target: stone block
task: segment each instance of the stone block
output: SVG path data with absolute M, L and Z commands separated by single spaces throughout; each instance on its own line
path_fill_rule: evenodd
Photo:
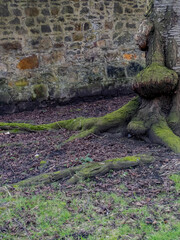
M 30 8 L 30 7 L 26 8 L 25 9 L 25 14 L 30 17 L 35 17 L 39 15 L 39 11 L 38 8 L 34 7 Z
M 9 24 L 16 25 L 20 24 L 20 19 L 17 17 L 15 18 L 9 22 Z
M 70 6 L 64 6 L 62 10 L 62 14 L 73 14 L 74 13 L 74 9 Z
M 42 25 L 41 28 L 42 33 L 47 33 L 51 32 L 51 29 L 49 25 Z
M 25 87 L 29 85 L 28 81 L 25 79 L 21 79 L 15 82 L 15 86 L 20 87 Z
M 14 41 L 16 42 L 6 42 L 0 45 L 6 50 L 21 50 L 22 48 L 21 44 L 22 43 L 18 42 Z
M 6 17 L 10 16 L 10 13 L 7 5 L 0 4 L 0 17 Z
M 26 18 L 25 23 L 27 27 L 31 27 L 35 25 L 34 20 L 34 18 Z
M 47 85 L 43 84 L 36 84 L 35 86 L 34 84 L 33 91 L 33 98 L 37 100 L 45 100 L 46 98 L 46 101 L 49 95 L 48 93 L 48 89 Z
M 39 61 L 36 55 L 34 55 L 24 58 L 18 63 L 17 68 L 21 70 L 29 69 L 33 69 L 38 68 L 39 64 Z
M 0 103 L 4 103 L 8 104 L 10 102 L 11 98 L 10 93 L 9 95 L 8 90 L 1 89 L 0 92 Z
M 123 8 L 120 3 L 116 2 L 114 4 L 114 13 L 117 14 L 123 14 Z
M 143 65 L 142 67 L 139 63 L 135 62 L 130 62 L 126 69 L 127 75 L 129 77 L 135 77 L 139 72 L 143 70 Z
M 130 61 L 130 60 L 134 60 L 138 57 L 137 56 L 136 54 L 126 53 L 123 55 L 123 59 Z
M 108 77 L 117 79 L 120 78 L 126 77 L 125 73 L 125 69 L 122 67 L 115 67 L 110 65 L 110 66 L 107 67 L 107 73 Z
M 51 10 L 51 14 L 54 16 L 58 15 L 59 11 L 60 10 L 56 7 L 53 7 Z
M 83 39 L 83 34 L 81 33 L 74 33 L 73 36 L 73 41 L 82 41 Z

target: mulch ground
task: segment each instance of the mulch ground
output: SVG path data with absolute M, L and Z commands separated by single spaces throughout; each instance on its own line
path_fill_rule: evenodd
M 72 135 L 72 132 L 62 129 L 55 131 L 50 131 L 26 133 L 20 133 L 16 134 L 4 132 L 0 132 L 0 186 L 7 183 L 11 184 L 41 173 L 55 171 L 80 164 L 88 158 L 98 161 L 131 155 L 147 153 L 151 153 L 157 159 L 154 163 L 148 166 L 141 166 L 130 169 L 112 173 L 110 178 L 106 176 L 96 179 L 98 187 L 98 179 L 101 179 L 99 185 L 102 188 L 110 188 L 122 183 L 122 178 L 118 177 L 123 175 L 123 183 L 128 188 L 127 194 L 135 192 L 138 194 L 145 194 L 147 195 L 161 192 L 164 187 L 167 191 L 171 188 L 172 182 L 168 180 L 168 176 L 179 171 L 179 164 L 180 156 L 173 153 L 165 147 L 135 139 L 131 137 L 122 137 L 117 134 L 109 133 L 98 136 L 93 134 L 83 139 L 79 139 L 62 145 L 63 142 Z M 85 117 L 93 117 L 102 116 L 119 108 L 130 100 L 133 96 L 125 96 L 121 97 L 116 97 L 112 99 L 103 99 L 92 102 L 83 102 L 72 105 L 58 106 L 53 108 L 37 109 L 31 112 L 27 111 L 25 112 L 0 116 L 0 122 L 23 122 L 37 124 L 54 122 L 60 120 L 74 118 L 82 116 Z

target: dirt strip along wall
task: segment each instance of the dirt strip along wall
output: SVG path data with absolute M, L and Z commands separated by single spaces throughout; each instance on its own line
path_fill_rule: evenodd
M 32 108 L 36 105 L 46 101 L 55 100 L 62 102 L 75 98 L 99 95 L 118 94 L 124 94 L 128 92 L 128 88 L 134 77 L 145 66 L 145 54 L 139 50 L 135 43 L 134 36 L 142 20 L 146 11 L 146 0 L 0 0 L 0 113 L 19 111 Z

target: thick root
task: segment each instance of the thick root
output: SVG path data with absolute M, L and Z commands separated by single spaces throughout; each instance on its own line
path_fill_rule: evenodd
M 150 136 L 151 141 L 155 142 L 156 143 L 162 144 L 169 148 L 176 153 L 180 153 L 180 137 L 176 136 L 171 129 L 170 129 L 165 120 L 162 120 L 157 123 L 153 125 L 152 126 L 150 130 L 149 136 Z
M 137 113 L 134 118 L 130 121 L 127 127 L 128 132 L 132 133 L 131 134 L 139 137 L 145 135 L 151 127 L 151 126 L 157 122 L 161 119 L 162 119 L 163 115 L 161 110 L 162 106 L 162 99 L 160 98 L 155 98 L 157 99 L 150 100 L 142 99 L 142 102 L 140 107 Z
M 65 180 L 68 178 L 67 184 L 74 184 L 80 181 L 85 179 L 103 175 L 107 173 L 112 170 L 116 170 L 115 171 L 132 167 L 142 164 L 146 164 L 150 163 L 154 161 L 153 157 L 149 155 L 138 155 L 134 156 L 130 156 L 122 158 L 113 159 L 102 162 L 96 163 L 98 162 L 83 164 L 79 166 L 70 168 L 66 170 L 49 173 L 45 174 L 41 174 L 37 176 L 21 181 L 16 184 L 12 185 L 15 187 L 22 187 L 34 185 L 44 184 L 48 184 L 56 181 Z

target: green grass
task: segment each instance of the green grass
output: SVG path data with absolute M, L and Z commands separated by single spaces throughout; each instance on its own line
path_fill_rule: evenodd
M 152 200 L 152 204 L 146 204 L 146 198 L 137 196 L 129 198 L 121 196 L 114 192 L 97 192 L 92 190 L 92 182 L 86 184 L 85 189 L 87 188 L 88 192 L 80 185 L 72 189 L 75 193 L 67 192 L 60 192 L 58 183 L 51 184 L 51 187 L 43 187 L 16 189 L 9 189 L 5 187 L 1 188 L 0 199 L 0 239 L 6 240 L 27 239 L 43 239 L 47 240 L 54 239 L 83 239 L 94 240 L 98 239 L 102 240 L 107 239 L 113 240 L 120 239 L 137 240 L 135 239 L 160 240 L 178 240 L 180 236 L 180 225 L 176 217 L 176 210 L 178 202 L 172 196 L 169 204 L 162 205 L 162 200 L 167 199 L 167 195 L 160 196 Z M 166 211 L 167 207 L 171 207 L 174 211 Z M 147 222 L 148 218 L 153 221 L 151 223 Z M 119 187 L 125 188 L 122 184 Z
M 174 174 L 170 176 L 170 179 L 175 183 L 175 187 L 177 192 L 180 192 L 180 174 Z

